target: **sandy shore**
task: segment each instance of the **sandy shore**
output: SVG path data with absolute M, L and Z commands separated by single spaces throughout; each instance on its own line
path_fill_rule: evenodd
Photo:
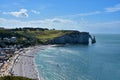
M 37 70 L 37 67 L 35 63 L 35 54 L 39 51 L 43 49 L 45 49 L 46 46 L 37 46 L 33 47 L 26 48 L 21 52 L 20 52 L 18 57 L 16 59 L 11 71 L 13 75 L 18 76 L 23 76 L 38 80 L 43 80 L 41 76 L 39 74 Z
M 5 75 L 9 75 L 22 76 L 30 78 L 37 80 L 43 80 L 41 76 L 39 75 L 36 64 L 35 63 L 35 54 L 39 51 L 44 49 L 49 46 L 36 46 L 34 47 L 24 48 L 24 49 L 20 51 L 13 57 L 12 58 L 9 63 L 8 63 L 5 65 L 7 69 L 5 70 L 4 71 L 2 75 L 4 76 Z

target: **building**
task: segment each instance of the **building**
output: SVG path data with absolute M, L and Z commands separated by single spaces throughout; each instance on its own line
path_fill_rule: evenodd
M 3 42 L 7 43 L 10 42 L 10 39 L 6 37 L 4 39 L 3 37 Z
M 1 54 L 0 52 L 0 59 L 4 59 L 6 56 L 6 54 Z
M 11 43 L 16 43 L 17 39 L 16 41 L 16 37 L 11 37 L 10 40 Z

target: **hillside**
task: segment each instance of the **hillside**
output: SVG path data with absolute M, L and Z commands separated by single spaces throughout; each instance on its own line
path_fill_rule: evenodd
M 37 39 L 43 43 L 45 43 L 45 42 L 54 38 L 57 37 L 67 34 L 71 33 L 73 31 L 69 31 L 55 30 L 47 30 L 43 31 L 16 31 L 16 33 L 29 38 L 29 37 Z
M 96 42 L 95 37 L 96 36 L 92 36 L 87 32 L 81 32 L 73 30 L 58 30 L 52 29 L 50 30 L 46 28 L 17 28 L 15 29 L 0 29 L 0 47 L 5 47 L 7 45 L 19 45 L 25 47 L 37 45 L 44 44 L 89 44 L 89 38 L 90 38 L 92 43 L 95 43 Z
M 72 33 L 73 32 L 75 31 L 65 30 L 53 30 L 55 29 L 50 30 L 45 28 L 17 28 L 15 29 L 0 29 L 0 43 L 2 43 L 3 39 L 6 38 L 16 37 L 17 41 L 14 43 L 21 45 L 22 44 L 24 46 L 35 45 L 42 44 L 46 44 L 46 42 L 55 38 L 58 37 L 68 34 Z M 9 41 L 5 43 L 10 44 L 11 44 Z

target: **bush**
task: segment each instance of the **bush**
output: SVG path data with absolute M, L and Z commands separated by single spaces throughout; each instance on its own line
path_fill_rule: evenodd
M 29 78 L 24 77 L 16 76 L 3 76 L 5 77 L 0 77 L 0 80 L 34 80 Z

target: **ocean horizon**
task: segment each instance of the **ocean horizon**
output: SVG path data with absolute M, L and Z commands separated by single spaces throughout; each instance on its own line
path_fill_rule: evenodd
M 44 80 L 120 80 L 120 59 L 120 34 L 95 34 L 97 42 L 95 44 L 83 45 L 67 45 L 56 47 L 51 47 L 47 48 L 44 50 L 40 50 L 36 55 L 35 59 L 40 76 L 42 76 Z

